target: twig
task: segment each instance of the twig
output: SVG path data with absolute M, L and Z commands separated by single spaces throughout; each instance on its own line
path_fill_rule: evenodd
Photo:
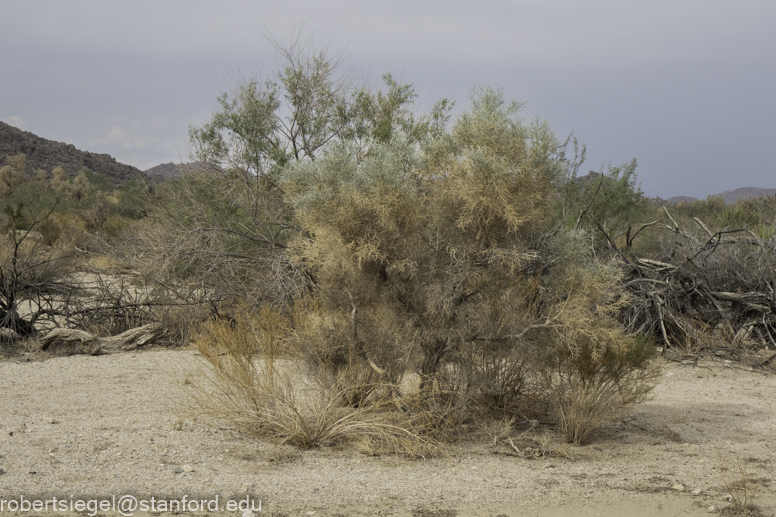
M 776 353 L 775 353 L 765 360 L 760 362 L 760 364 L 766 366 L 770 364 L 775 358 L 776 360 Z
M 663 349 L 660 356 L 664 356 L 667 349 L 670 345 L 667 335 L 664 323 L 664 318 L 662 308 L 662 301 L 658 300 L 658 308 L 659 320 L 662 333 L 664 340 L 664 344 Z
M 654 225 L 662 221 L 662 218 L 645 224 L 632 236 L 630 234 L 631 227 L 629 226 L 626 238 L 626 247 L 631 248 L 634 241 L 638 234 L 646 228 Z
M 646 428 L 639 426 L 627 420 L 623 420 L 619 423 L 631 425 L 636 428 L 645 432 L 650 432 L 650 430 Z
M 596 225 L 597 229 L 603 233 L 612 249 L 614 249 L 617 254 L 627 263 L 635 267 L 631 260 L 626 257 L 619 249 L 606 231 L 596 219 L 591 216 L 591 217 Z
M 601 178 L 597 187 L 590 201 L 585 209 L 581 211 L 575 223 L 574 230 L 577 230 L 582 218 L 587 212 L 591 207 L 601 187 L 604 180 L 604 174 L 601 174 Z
M 497 451 L 492 451 L 492 454 L 499 455 L 501 455 L 520 458 L 525 457 L 522 455 L 509 452 Z
M 521 451 L 515 446 L 511 438 L 512 437 L 509 437 L 507 438 L 511 447 L 515 450 L 518 455 L 522 455 Z
M 531 324 L 524 328 L 520 333 L 502 336 L 480 336 L 476 335 L 467 339 L 469 341 L 502 341 L 512 339 L 520 339 L 530 330 L 541 328 L 545 328 L 550 327 L 553 319 L 549 318 L 543 323 Z

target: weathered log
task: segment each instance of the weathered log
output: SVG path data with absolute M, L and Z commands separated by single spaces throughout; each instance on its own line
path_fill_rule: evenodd
M 42 350 L 46 350 L 56 341 L 60 341 L 68 343 L 72 343 L 77 342 L 86 345 L 91 345 L 95 338 L 95 336 L 85 331 L 75 329 L 61 328 L 56 328 L 51 331 L 41 340 L 42 346 Z
M 766 304 L 769 302 L 769 295 L 766 293 L 758 293 L 754 292 L 739 294 L 740 293 L 720 292 L 712 291 L 709 294 L 718 300 L 735 302 L 740 304 L 750 306 L 754 309 L 764 313 L 768 313 L 769 309 Z
M 110 337 L 100 337 L 81 330 L 60 328 L 54 329 L 47 334 L 42 340 L 42 349 L 46 350 L 55 342 L 78 343 L 84 347 L 84 353 L 95 355 L 105 354 L 133 350 L 152 344 L 160 339 L 165 334 L 165 330 L 160 324 L 152 323 L 126 331 L 118 335 Z

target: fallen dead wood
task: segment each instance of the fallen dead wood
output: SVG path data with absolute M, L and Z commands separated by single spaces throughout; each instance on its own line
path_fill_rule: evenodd
M 714 231 L 697 218 L 693 218 L 699 229 L 683 229 L 664 208 L 674 227 L 649 223 L 633 234 L 629 228 L 625 246 L 621 250 L 598 224 L 598 229 L 604 233 L 612 251 L 622 258 L 625 275 L 623 286 L 629 293 L 629 302 L 620 317 L 630 332 L 651 334 L 656 341 L 663 343 L 663 354 L 670 348 L 678 348 L 691 352 L 708 351 L 738 355 L 744 350 L 776 346 L 776 235 L 761 239 L 747 229 Z M 660 252 L 646 257 L 637 257 L 633 249 L 633 240 L 647 226 L 664 231 Z M 747 233 L 746 239 L 728 239 L 726 235 Z
M 48 350 L 56 341 L 82 347 L 82 353 L 93 355 L 99 355 L 133 350 L 156 343 L 165 333 L 164 329 L 158 322 L 131 329 L 115 336 L 107 337 L 99 337 L 85 331 L 74 329 L 60 328 L 54 329 L 42 338 L 42 350 Z

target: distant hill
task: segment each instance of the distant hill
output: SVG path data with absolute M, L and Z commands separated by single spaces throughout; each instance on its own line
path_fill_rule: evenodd
M 171 163 L 161 164 L 146 170 L 142 172 L 151 180 L 160 180 L 162 181 L 177 178 L 184 174 L 206 170 L 210 169 L 211 166 L 203 162 L 179 163 Z
M 776 189 L 748 187 L 743 187 L 734 190 L 730 190 L 714 195 L 721 197 L 726 204 L 734 204 L 738 199 L 767 197 L 776 194 Z M 652 200 L 655 204 L 663 204 L 667 203 L 671 204 L 690 203 L 698 199 L 686 196 L 676 196 L 663 200 L 657 197 Z
M 21 153 L 27 156 L 25 170 L 29 175 L 40 169 L 50 172 L 55 166 L 60 166 L 70 174 L 75 174 L 85 168 L 97 173 L 103 174 L 110 178 L 115 186 L 121 186 L 129 179 L 143 176 L 142 172 L 135 167 L 117 162 L 110 154 L 100 154 L 78 150 L 72 145 L 46 139 L 4 123 L 0 121 L 0 166 L 4 165 L 6 156 L 14 156 Z
M 776 194 L 776 189 L 772 189 L 749 187 L 737 188 L 739 189 L 725 191 L 717 195 L 722 197 L 726 204 L 730 204 L 735 203 L 738 199 L 747 198 L 756 198 L 770 196 Z

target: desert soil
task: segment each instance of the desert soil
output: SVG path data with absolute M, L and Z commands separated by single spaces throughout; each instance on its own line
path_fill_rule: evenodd
M 69 356 L 29 362 L 9 360 L 0 363 L 0 515 L 86 515 L 91 512 L 9 511 L 8 501 L 47 499 L 108 499 L 130 493 L 140 499 L 218 498 L 222 507 L 228 499 L 261 501 L 263 515 L 342 516 L 370 515 L 428 517 L 517 516 L 713 515 L 729 505 L 726 496 L 740 479 L 739 464 L 759 505 L 769 516 L 776 508 L 773 486 L 776 455 L 776 376 L 724 361 L 666 362 L 651 399 L 617 421 L 597 429 L 583 446 L 566 446 L 552 429 L 534 431 L 534 438 L 547 431 L 552 438 L 545 450 L 563 453 L 529 458 L 503 454 L 514 452 L 502 442 L 494 446 L 486 440 L 453 447 L 448 456 L 425 460 L 365 456 L 349 448 L 303 451 L 262 442 L 240 434 L 225 423 L 185 415 L 180 409 L 186 405 L 182 387 L 200 359 L 193 351 L 161 350 L 105 356 Z M 114 515 L 113 508 L 93 514 Z M 244 515 L 240 510 L 218 514 Z

